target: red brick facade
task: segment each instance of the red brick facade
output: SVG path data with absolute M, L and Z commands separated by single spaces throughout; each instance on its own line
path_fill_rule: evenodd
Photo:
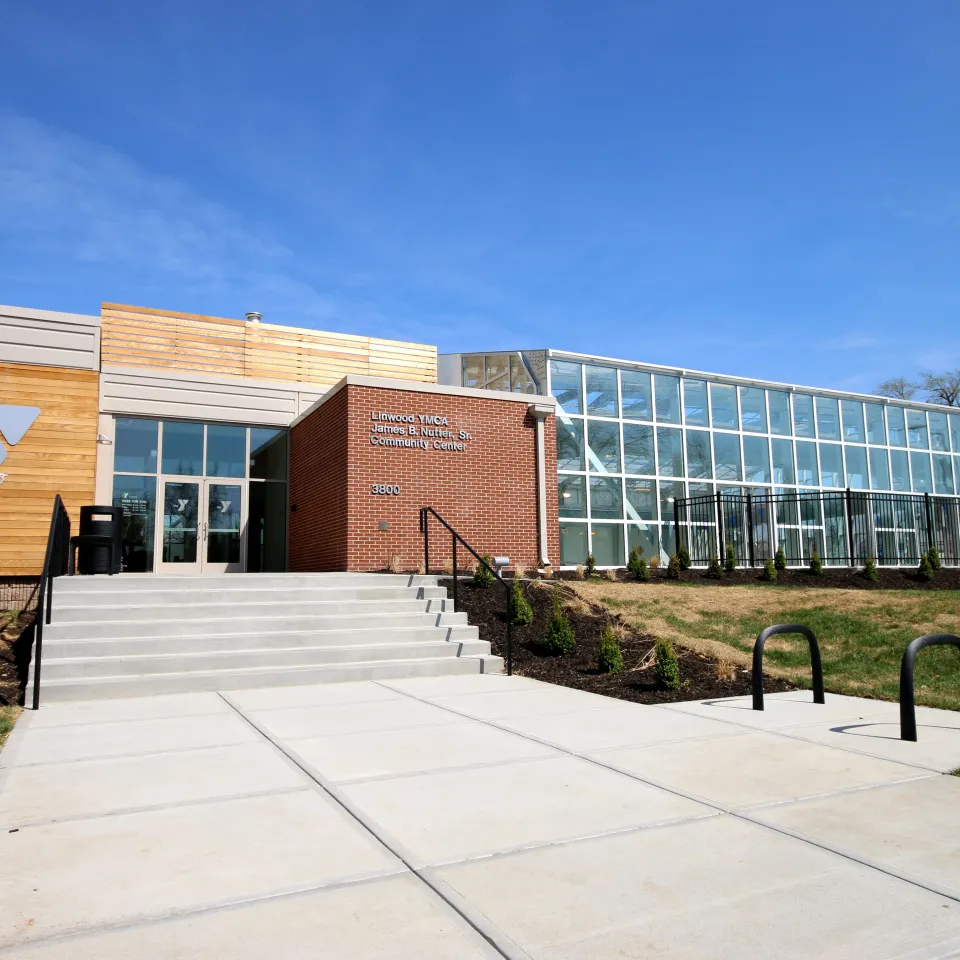
M 290 570 L 382 570 L 396 557 L 403 569 L 416 569 L 422 561 L 423 547 L 418 527 L 418 508 L 431 505 L 480 552 L 507 556 L 531 569 L 539 565 L 535 418 L 527 411 L 530 403 L 489 394 L 482 397 L 442 394 L 349 383 L 292 427 L 290 438 Z M 547 416 L 544 427 L 548 555 L 555 565 L 559 563 L 555 417 Z M 450 539 L 435 520 L 431 527 L 431 563 L 439 566 L 450 560 Z M 372 414 L 412 419 L 373 419 Z M 374 492 L 399 487 L 400 492 Z

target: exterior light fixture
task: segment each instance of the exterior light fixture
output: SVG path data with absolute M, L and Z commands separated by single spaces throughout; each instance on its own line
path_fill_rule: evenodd
M 113 439 L 103 434 L 98 433 L 96 439 L 97 443 L 105 445 L 113 445 Z

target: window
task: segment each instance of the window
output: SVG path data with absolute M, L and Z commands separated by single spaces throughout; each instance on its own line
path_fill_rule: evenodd
M 551 391 L 556 400 L 561 411 L 570 414 L 579 414 L 583 413 L 581 381 L 581 364 L 563 361 L 551 360 Z
M 617 417 L 619 409 L 618 401 L 617 372 L 615 368 L 586 365 L 585 369 L 587 409 L 588 413 L 608 417 Z
M 622 407 L 623 417 L 633 419 L 652 420 L 651 381 L 649 373 L 623 369 L 621 373 Z
M 950 451 L 950 446 L 948 432 L 947 416 L 945 413 L 930 411 L 927 414 L 929 422 L 930 440 L 931 449 L 935 451 Z
M 947 455 L 933 455 L 934 490 L 937 494 L 952 495 L 955 493 L 951 457 Z
M 828 487 L 844 487 L 844 474 L 841 447 L 837 445 L 820 443 L 819 449 L 821 476 L 822 485 Z
M 583 421 L 557 417 L 557 470 L 585 470 L 583 435 Z
M 710 393 L 712 412 L 712 426 L 719 428 L 737 429 L 739 422 L 735 387 L 712 383 L 710 387 Z
M 793 454 L 793 441 L 781 439 L 772 439 L 773 482 L 779 484 L 792 484 L 796 482 L 794 469 Z
M 765 433 L 767 429 L 765 391 L 759 388 L 747 387 L 741 387 L 740 392 L 741 418 L 742 429 L 746 431 Z
M 890 490 L 890 474 L 887 453 L 885 449 L 869 449 L 869 460 L 871 479 L 871 488 L 875 490 Z
M 960 414 L 951 414 L 949 417 L 952 448 L 954 453 L 960 453 Z
M 715 433 L 713 437 L 714 443 L 715 478 L 719 480 L 741 480 L 740 439 L 738 435 L 731 434 Z
M 897 492 L 909 492 L 911 488 L 908 459 L 907 452 L 900 450 L 892 450 L 890 453 L 891 469 L 893 485 L 893 490 Z
M 744 481 L 766 483 L 770 482 L 770 475 L 769 452 L 766 438 L 747 436 L 743 438 Z
M 676 500 L 682 500 L 685 496 L 685 483 L 672 481 L 660 481 L 660 510 L 661 520 L 664 527 L 675 524 L 674 505 Z
M 687 455 L 687 477 L 712 479 L 712 462 L 710 436 L 707 431 L 693 430 L 688 430 L 686 435 Z
M 467 387 L 483 389 L 485 385 L 484 372 L 484 361 L 483 356 L 466 356 L 462 358 L 463 372 L 463 385 Z
M 586 489 L 586 477 L 573 475 L 575 476 L 560 476 L 558 480 L 558 493 L 559 517 L 572 517 L 587 518 Z
M 521 357 L 512 353 L 510 356 L 510 387 L 512 392 L 526 394 L 537 394 L 537 388 L 524 363 Z
M 634 548 L 640 547 L 641 556 L 648 561 L 654 556 L 659 554 L 659 534 L 657 526 L 628 524 L 628 552 L 632 552 Z
M 886 431 L 885 426 L 883 405 L 872 403 L 866 403 L 867 439 L 870 444 L 886 445 Z
M 509 391 L 510 387 L 509 380 L 509 360 L 507 355 L 486 355 L 485 360 L 485 386 L 487 390 L 504 391 Z
M 654 441 L 654 427 L 636 424 L 624 424 L 623 429 L 624 463 L 624 469 L 626 473 L 635 474 L 655 474 Z
M 814 486 L 819 486 L 819 475 L 816 444 L 812 442 L 797 441 L 796 446 L 798 483 L 801 485 Z
M 889 406 L 887 409 L 887 423 L 889 434 L 889 442 L 891 446 L 904 447 L 907 445 L 905 420 L 903 408 L 896 406 Z
M 246 427 L 210 424 L 207 428 L 206 463 L 206 475 L 213 477 L 237 477 L 242 478 L 246 476 L 247 460 L 246 450 L 247 432 Z
M 816 402 L 817 426 L 818 435 L 819 439 L 836 440 L 841 440 L 838 403 L 835 398 L 817 397 Z
M 683 382 L 684 410 L 684 420 L 687 425 L 704 426 L 709 426 L 707 400 L 707 386 L 705 381 L 699 380 L 685 380 Z
M 593 420 L 589 420 L 587 425 L 588 461 L 588 469 L 595 472 L 610 473 L 621 473 L 619 434 L 619 425 L 615 423 Z
M 612 477 L 590 477 L 590 505 L 592 519 L 623 519 L 621 479 Z
M 914 449 L 929 449 L 929 442 L 925 412 L 919 411 L 907 410 L 907 417 L 909 446 Z
M 656 507 L 656 498 L 657 492 L 656 481 L 647 479 L 627 479 L 626 484 L 627 508 L 628 519 L 634 520 L 653 521 L 657 520 Z
M 283 481 L 287 480 L 287 434 L 285 430 L 266 428 L 250 428 L 250 478 Z
M 845 446 L 844 451 L 846 462 L 846 468 L 847 486 L 852 489 L 863 490 L 868 488 L 867 452 L 865 447 L 857 446 Z
M 913 481 L 913 490 L 916 492 L 933 492 L 931 467 L 929 454 L 912 452 L 910 455 L 910 462 Z
M 863 405 L 860 401 L 842 400 L 841 407 L 843 426 L 843 440 L 854 443 L 865 443 L 864 416 Z
M 154 565 L 155 506 L 157 481 L 155 476 L 113 476 L 113 506 L 122 508 L 121 531 L 121 563 L 123 572 L 152 572 Z M 153 421 L 154 429 L 158 425 Z
M 159 422 L 154 420 L 131 418 L 117 418 L 116 423 L 114 462 L 114 470 L 123 473 L 156 473 L 157 466 Z
M 680 382 L 678 377 L 658 374 L 654 378 L 656 398 L 656 418 L 658 422 L 680 424 Z
M 163 442 L 162 473 L 186 476 L 199 476 L 203 474 L 204 424 L 173 421 L 164 421 L 163 425 L 162 438 Z
M 790 436 L 792 432 L 790 418 L 790 403 L 788 394 L 781 391 L 767 391 L 769 409 L 770 427 L 770 433 Z
M 681 429 L 657 428 L 657 437 L 659 468 L 659 476 L 665 476 L 684 477 L 684 470 L 682 443 L 682 433 Z
M 596 563 L 600 566 L 624 566 L 623 543 L 623 524 L 592 524 L 592 550 Z
M 813 400 L 811 396 L 803 394 L 795 394 L 793 398 L 794 432 L 797 437 L 812 438 L 816 436 L 814 424 Z
M 576 565 L 585 563 L 589 551 L 588 542 L 588 527 L 586 523 L 560 523 L 560 549 L 561 565 Z

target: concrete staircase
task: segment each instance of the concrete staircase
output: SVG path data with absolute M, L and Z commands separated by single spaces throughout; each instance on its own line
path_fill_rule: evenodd
M 248 574 L 195 577 L 144 575 L 60 578 L 55 582 L 52 623 L 45 626 L 41 670 L 41 702 L 385 678 L 499 672 L 504 665 L 462 613 L 452 613 L 452 603 L 435 577 L 387 574 L 320 573 L 314 574 Z M 32 668 L 25 702 L 32 701 Z

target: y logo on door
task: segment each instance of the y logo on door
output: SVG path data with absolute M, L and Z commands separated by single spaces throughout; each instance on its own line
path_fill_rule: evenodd
M 0 465 L 6 460 L 7 450 L 3 442 L 4 438 L 11 446 L 15 446 L 19 442 L 36 420 L 40 413 L 40 409 L 32 406 L 0 405 Z M 0 474 L 0 484 L 6 479 L 7 474 Z

